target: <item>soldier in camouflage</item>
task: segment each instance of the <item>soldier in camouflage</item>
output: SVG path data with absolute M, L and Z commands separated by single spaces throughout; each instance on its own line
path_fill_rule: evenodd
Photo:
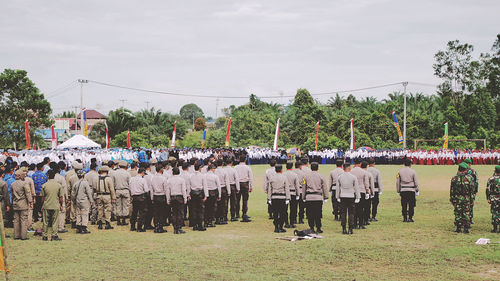
M 492 221 L 493 228 L 491 232 L 494 233 L 500 233 L 500 165 L 495 166 L 495 173 L 492 177 L 488 179 L 486 190 L 486 196 L 489 204 L 491 205 Z
M 473 220 L 472 222 L 473 216 L 473 212 L 474 202 L 476 198 L 476 196 L 478 192 L 478 175 L 476 171 L 471 167 L 472 163 L 473 163 L 471 159 L 468 158 L 463 161 L 468 164 L 468 169 L 466 170 L 466 174 L 472 176 L 472 177 L 474 181 L 474 188 L 473 192 L 471 196 L 470 207 L 470 213 L 469 217 L 470 221 L 470 224 L 473 224 Z
M 475 184 L 474 179 L 471 175 L 467 174 L 467 169 L 470 167 L 465 163 L 461 163 L 459 166 L 457 175 L 454 176 L 451 181 L 450 194 L 450 201 L 454 207 L 455 223 L 456 228 L 455 232 L 459 233 L 462 232 L 463 227 L 463 233 L 469 233 L 470 223 L 470 209 L 471 205 L 472 197 L 474 193 Z

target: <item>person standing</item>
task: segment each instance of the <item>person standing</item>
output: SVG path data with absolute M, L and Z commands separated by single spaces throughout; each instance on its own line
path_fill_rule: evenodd
M 214 172 L 219 178 L 219 181 L 221 185 L 221 190 L 220 199 L 217 203 L 216 221 L 215 222 L 216 225 L 220 225 L 227 224 L 227 220 L 224 219 L 227 218 L 227 205 L 228 201 L 231 191 L 229 180 L 225 167 L 222 167 L 224 163 L 222 159 L 218 159 L 216 162 L 217 167 Z
M 3 170 L 0 170 L 0 205 L 2 209 L 3 217 L 3 222 L 0 222 L 4 224 L 4 225 L 8 225 L 8 218 L 7 214 L 10 209 L 9 189 L 7 184 L 3 179 Z
M 209 164 L 207 168 L 207 172 L 205 175 L 206 182 L 209 195 L 205 203 L 206 212 L 205 219 L 205 227 L 216 227 L 213 223 L 217 209 L 217 201 L 221 200 L 221 186 L 219 177 L 215 173 L 215 165 Z
M 237 197 L 240 192 L 240 182 L 237 171 L 233 167 L 233 160 L 231 159 L 227 159 L 226 162 L 227 167 L 226 168 L 226 172 L 228 175 L 231 193 L 230 198 L 230 208 L 231 222 L 237 221 L 238 219 L 236 217 L 237 209 L 239 209 L 239 204 L 237 204 Z
M 363 221 L 365 225 L 370 225 L 370 221 L 369 223 L 370 218 L 372 199 L 374 192 L 374 179 L 372 175 L 372 174 L 367 171 L 368 166 L 368 162 L 366 161 L 362 161 L 361 166 L 361 168 L 365 171 L 368 176 L 368 180 L 369 179 L 366 193 L 365 198 L 365 203 L 363 217 Z
M 178 167 L 173 167 L 172 172 L 173 176 L 168 180 L 167 185 L 167 198 L 168 204 L 172 206 L 172 222 L 174 229 L 174 234 L 183 234 L 186 232 L 182 228 L 184 217 L 184 205 L 187 204 L 186 184 L 184 178 L 180 177 L 180 172 Z M 216 177 L 216 174 L 211 173 Z
M 333 211 L 332 212 L 334 216 L 334 220 L 338 222 L 340 215 L 340 204 L 337 200 L 336 192 L 337 188 L 336 189 L 337 185 L 338 178 L 344 171 L 342 167 L 345 161 L 341 158 L 337 158 L 335 161 L 336 168 L 330 172 L 330 177 L 329 175 L 330 183 L 330 190 L 332 198 L 332 207 Z
M 298 215 L 299 221 L 298 219 L 298 224 L 304 224 L 303 220 L 305 215 L 305 203 L 302 196 L 302 191 L 304 190 L 305 186 L 305 180 L 304 182 L 305 175 L 304 171 L 302 169 L 302 162 L 299 160 L 295 162 L 295 170 L 294 172 L 296 173 L 299 180 L 300 187 L 299 188 L 299 192 L 298 211 Z
M 146 208 L 146 198 L 149 194 L 150 190 L 146 180 L 144 178 L 145 172 L 145 168 L 139 168 L 137 175 L 131 178 L 129 186 L 132 198 L 132 211 L 130 221 L 130 231 L 144 232 L 146 231 L 144 223 L 145 222 Z M 136 226 L 136 221 L 137 223 L 137 229 Z
M 265 171 L 264 180 L 264 186 L 263 184 L 264 191 L 267 195 L 269 188 L 269 184 L 270 180 L 274 175 L 276 173 L 275 170 L 276 161 L 275 159 L 271 159 L 269 162 L 270 168 L 269 168 Z M 273 207 L 271 206 L 269 202 L 268 203 L 268 211 L 269 219 L 273 219 Z
M 42 198 L 41 200 L 43 205 L 43 234 L 42 241 L 48 241 L 48 231 L 50 226 L 52 228 L 51 239 L 53 241 L 58 241 L 63 240 L 58 237 L 58 229 L 59 227 L 58 222 L 59 216 L 59 212 L 62 208 L 62 204 L 64 199 L 64 193 L 63 186 L 55 179 L 55 175 L 58 171 L 52 169 L 47 172 L 48 178 L 49 179 L 42 187 L 40 194 Z
M 21 169 L 25 174 L 25 180 L 28 184 L 30 186 L 30 190 L 33 197 L 36 194 L 34 184 L 34 182 L 32 178 L 28 176 L 28 173 L 29 171 L 27 167 L 22 167 Z M 28 212 L 28 232 L 34 232 L 33 225 L 33 211 L 31 208 Z M 63 224 L 63 228 L 64 230 L 64 226 Z
M 113 229 L 110 223 L 111 221 L 111 212 L 112 204 L 114 204 L 116 198 L 114 186 L 113 181 L 109 175 L 108 177 L 109 167 L 107 166 L 103 166 L 98 169 L 99 176 L 97 186 L 97 195 L 98 217 L 98 229 L 103 229 L 103 224 L 105 224 L 105 229 Z
M 311 172 L 305 174 L 305 187 L 303 191 L 303 197 L 306 204 L 306 210 L 308 222 L 310 228 L 314 233 L 314 227 L 316 227 L 316 233 L 323 233 L 321 220 L 322 216 L 322 210 L 323 202 L 327 200 L 329 192 L 328 191 L 327 183 L 324 177 L 318 172 L 319 166 L 317 162 L 313 162 L 311 165 Z
M 493 228 L 491 232 L 494 233 L 500 233 L 500 164 L 495 167 L 495 172 L 493 176 L 488 179 L 487 183 L 486 192 L 486 196 L 487 200 L 490 205 L 490 207 L 492 218 L 492 222 Z
M 11 184 L 12 206 L 14 214 L 14 239 L 28 240 L 27 233 L 27 227 L 28 213 L 29 209 L 33 207 L 33 200 L 29 185 L 24 179 L 25 175 L 21 169 L 15 172 L 16 180 Z M 40 196 L 40 201 L 42 200 Z
M 96 225 L 98 217 L 98 213 L 97 204 L 94 203 L 97 201 L 97 186 L 99 178 L 99 175 L 97 171 L 97 165 L 95 162 L 90 164 L 90 170 L 89 172 L 85 174 L 84 178 L 88 183 L 92 191 L 93 195 L 93 200 L 94 204 L 91 205 L 90 212 L 90 220 L 92 225 Z M 71 190 L 69 193 L 69 197 L 71 197 Z
M 371 221 L 379 221 L 376 217 L 378 212 L 379 198 L 382 193 L 383 189 L 382 184 L 381 174 L 379 170 L 375 168 L 375 159 L 371 158 L 369 160 L 369 166 L 366 170 L 373 176 L 374 182 L 374 193 L 373 197 L 371 201 L 372 206 L 371 207 Z
M 153 220 L 155 229 L 153 233 L 164 233 L 168 231 L 163 228 L 166 219 L 166 215 L 167 199 L 166 195 L 167 189 L 167 178 L 163 175 L 164 171 L 163 167 L 160 164 L 156 166 L 156 172 L 153 176 L 151 182 L 151 195 L 153 204 L 154 212 L 154 218 Z
M 359 202 L 356 203 L 355 212 L 355 228 L 360 229 L 366 229 L 364 220 L 364 216 L 366 204 L 366 195 L 369 194 L 370 183 L 369 180 L 369 176 L 367 172 L 361 168 L 361 162 L 362 162 L 360 158 L 357 158 L 354 160 L 355 166 L 351 171 L 351 175 L 352 174 L 357 177 L 361 197 Z
M 193 224 L 193 231 L 204 231 L 207 229 L 203 226 L 204 218 L 204 212 L 205 208 L 204 204 L 209 196 L 205 176 L 200 171 L 200 165 L 198 161 L 194 165 L 195 171 L 190 178 L 189 186 L 190 204 L 190 218 Z
M 83 169 L 83 165 L 76 161 L 72 161 L 71 165 L 72 169 L 66 172 L 65 176 L 66 184 L 68 190 L 72 190 L 72 184 L 78 180 L 76 176 L 76 170 L 81 169 Z M 71 223 L 71 228 L 76 228 L 76 219 L 74 216 L 73 208 L 71 204 L 71 198 L 68 198 L 66 206 L 66 223 Z M 71 193 L 72 192 L 68 192 L 68 196 L 70 197 Z
M 286 216 L 287 205 L 289 204 L 291 195 L 290 194 L 290 185 L 288 181 L 286 176 L 282 172 L 282 165 L 275 165 L 275 172 L 272 176 L 268 181 L 268 188 L 267 192 L 268 204 L 272 207 L 275 230 L 274 231 L 275 233 L 286 232 L 283 228 Z
M 35 196 L 35 202 L 33 210 L 33 221 L 36 222 L 40 219 L 41 210 L 42 206 L 42 202 L 40 193 L 42 188 L 42 185 L 48 181 L 46 174 L 43 171 L 44 167 L 44 163 L 42 162 L 37 164 L 37 169 L 32 176 L 33 182 L 34 182 L 36 195 Z
M 246 155 L 240 155 L 240 162 L 235 168 L 238 174 L 238 177 L 240 181 L 240 192 L 238 198 L 242 197 L 242 222 L 251 222 L 250 218 L 247 214 L 248 210 L 248 205 L 249 193 L 251 193 L 253 189 L 253 174 L 251 169 L 246 163 Z M 238 204 L 238 209 L 236 213 L 236 217 L 239 218 L 239 203 Z M 239 202 L 239 198 L 238 201 Z
M 358 183 L 357 177 L 350 173 L 351 169 L 349 162 L 342 165 L 344 172 L 340 174 L 337 180 L 336 191 L 336 201 L 340 203 L 341 215 L 341 223 L 343 231 L 342 234 L 353 234 L 353 229 L 355 225 L 355 204 L 359 203 L 361 196 L 360 189 Z M 346 228 L 347 221 L 347 217 L 348 219 L 349 232 Z
M 287 171 L 282 174 L 286 177 L 290 187 L 290 195 L 289 204 L 285 207 L 290 208 L 289 223 L 287 218 L 285 218 L 286 225 L 284 226 L 287 228 L 296 228 L 295 224 L 297 223 L 297 213 L 298 201 L 300 197 L 300 184 L 299 179 L 297 175 L 293 170 L 293 162 L 287 162 L 286 165 Z
M 122 225 L 124 226 L 128 225 L 125 218 L 129 215 L 130 193 L 129 183 L 131 178 L 130 173 L 127 171 L 128 167 L 128 163 L 122 159 L 119 163 L 119 169 L 115 170 L 111 176 L 113 180 L 115 187 L 116 197 L 115 212 L 117 221 L 117 225 Z
M 66 206 L 66 202 L 70 196 L 69 193 L 72 191 L 68 191 L 66 184 L 65 177 L 60 174 L 61 170 L 61 165 L 57 164 L 54 168 L 53 170 L 55 171 L 54 180 L 56 181 L 62 186 L 63 190 L 63 201 L 60 207 L 60 210 L 58 214 L 58 218 L 57 222 L 58 226 L 58 233 L 64 233 L 68 232 L 65 228 L 65 218 Z
M 463 233 L 469 233 L 470 224 L 470 220 L 469 216 L 472 197 L 474 193 L 474 180 L 472 176 L 465 174 L 469 166 L 465 163 L 461 163 L 458 168 L 458 173 L 453 177 L 451 181 L 450 192 L 450 203 L 454 206 L 455 224 L 456 228 L 455 232 L 460 233 L 463 227 Z
M 87 228 L 89 217 L 90 208 L 94 203 L 92 190 L 88 182 L 84 178 L 84 173 L 81 169 L 75 173 L 79 180 L 75 183 L 71 192 L 71 198 L 74 198 L 72 203 L 74 204 L 75 208 L 76 221 L 77 231 L 76 233 L 81 234 L 88 234 L 90 233 Z
M 403 222 L 414 222 L 413 218 L 414 214 L 414 209 L 416 205 L 416 197 L 419 193 L 419 185 L 417 176 L 416 171 L 411 168 L 412 163 L 410 159 L 406 159 L 404 162 L 405 167 L 399 170 L 396 179 L 396 185 L 397 193 L 400 195 L 401 199 Z
M 475 201 L 478 190 L 479 183 L 478 182 L 478 175 L 476 171 L 471 167 L 473 162 L 470 158 L 466 158 L 463 162 L 467 163 L 468 167 L 467 171 L 466 169 L 466 174 L 471 175 L 474 181 L 474 188 L 472 197 L 470 201 L 469 215 L 470 223 L 471 224 L 473 224 L 473 213 L 474 201 Z

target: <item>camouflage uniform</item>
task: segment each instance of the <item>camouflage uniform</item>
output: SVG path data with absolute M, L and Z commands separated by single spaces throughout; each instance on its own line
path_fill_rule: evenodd
M 475 186 L 475 182 L 473 177 L 465 172 L 458 172 L 456 176 L 453 177 L 451 181 L 450 194 L 450 202 L 454 205 L 455 224 L 457 229 L 462 227 L 466 229 L 470 228 L 470 212 L 472 197 L 474 193 Z
M 500 224 L 500 173 L 497 173 L 492 177 L 488 179 L 486 190 L 486 196 L 488 201 L 491 205 L 492 223 L 492 224 L 496 229 Z
M 465 173 L 473 178 L 473 184 L 474 182 L 473 190 L 471 194 L 469 213 L 470 212 L 469 218 L 471 224 L 472 223 L 473 215 L 473 210 L 474 202 L 476 198 L 476 194 L 478 193 L 478 177 L 477 172 L 473 169 L 469 167 L 470 168 L 466 170 Z

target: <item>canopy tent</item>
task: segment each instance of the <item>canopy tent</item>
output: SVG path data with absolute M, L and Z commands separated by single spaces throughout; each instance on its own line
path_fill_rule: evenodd
M 62 149 L 81 148 L 102 148 L 100 147 L 102 146 L 97 143 L 82 135 L 75 135 L 57 147 L 57 149 Z

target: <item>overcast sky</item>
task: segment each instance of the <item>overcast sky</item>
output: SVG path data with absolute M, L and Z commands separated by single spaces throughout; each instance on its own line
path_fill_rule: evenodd
M 406 81 L 436 84 L 441 82 L 433 76 L 433 55 L 451 40 L 457 39 L 474 45 L 476 54 L 489 51 L 500 26 L 500 1 L 464 1 L 460 0 L 434 1 L 371 0 L 319 1 L 219 1 L 8 1 L 1 3 L 0 32 L 0 68 L 25 69 L 41 91 L 45 93 L 57 114 L 81 103 L 79 85 L 65 86 L 81 78 L 139 88 L 180 93 L 228 96 L 247 96 L 251 93 L 261 96 L 293 95 L 298 88 L 307 88 L 312 94 Z M 134 110 L 154 106 L 168 112 L 177 113 L 183 104 L 194 102 L 201 106 L 207 115 L 216 117 L 216 101 L 212 98 L 175 97 L 111 88 L 90 83 L 84 85 L 84 106 L 106 113 L 121 106 L 120 99 L 125 99 L 125 106 Z M 390 92 L 403 89 L 398 86 L 384 89 L 370 90 L 356 93 L 359 97 L 372 96 L 382 99 Z M 218 109 L 233 104 L 244 104 L 248 99 L 221 99 Z M 409 90 L 432 94 L 433 88 L 410 85 Z M 276 98 L 275 102 L 288 102 L 287 98 Z M 326 101 L 329 96 L 321 96 L 320 101 Z

